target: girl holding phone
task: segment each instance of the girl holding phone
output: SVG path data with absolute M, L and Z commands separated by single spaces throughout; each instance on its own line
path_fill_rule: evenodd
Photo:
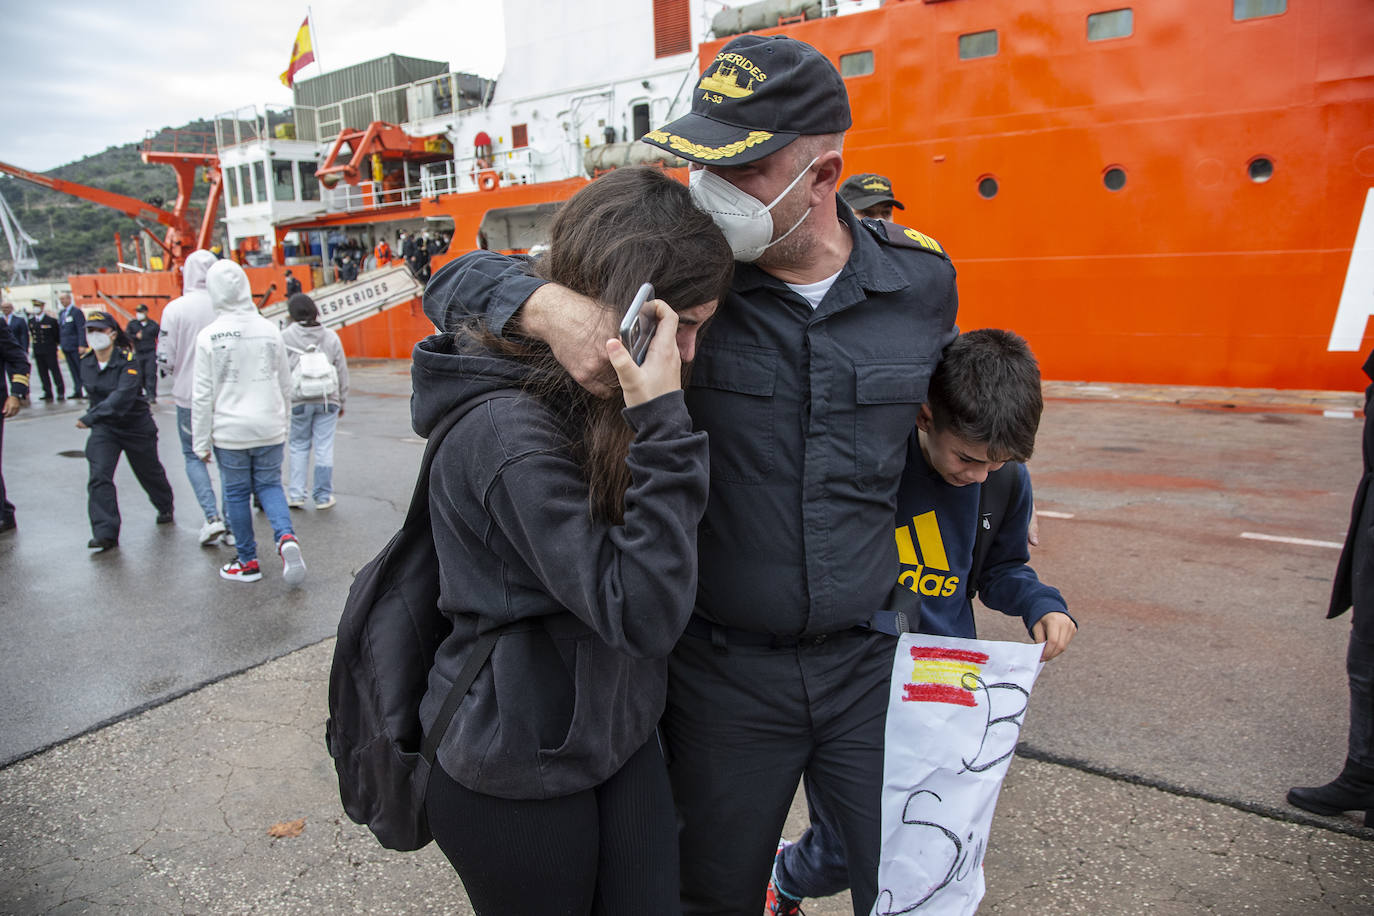
M 566 203 L 553 223 L 549 249 L 533 271 L 606 304 L 605 359 L 620 382 L 616 397 L 599 400 L 575 384 L 543 343 L 513 332 L 497 338 L 477 319 L 423 341 L 414 351 L 412 425 L 423 436 L 453 409 L 468 407 L 435 456 L 429 497 L 440 572 L 440 607 L 454 627 L 436 656 L 420 718 L 428 729 L 479 635 L 501 628 L 495 647 L 442 738 L 427 794 L 427 815 L 435 838 L 458 872 L 479 915 L 678 912 L 676 827 L 666 770 L 655 732 L 666 692 L 666 659 L 689 619 L 696 593 L 695 529 L 705 508 L 708 482 L 706 436 L 693 431 L 681 390 L 684 361 L 691 359 L 697 333 L 728 288 L 733 262 L 729 247 L 708 216 L 695 208 L 685 187 L 653 168 L 627 168 L 598 178 Z M 641 367 L 612 334 L 643 282 L 651 282 L 661 298 L 650 301 L 659 325 Z

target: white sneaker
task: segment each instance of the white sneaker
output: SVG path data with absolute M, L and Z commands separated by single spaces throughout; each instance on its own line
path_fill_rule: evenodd
M 288 497 L 287 504 L 288 508 L 293 509 L 304 509 L 306 502 L 304 497 Z
M 220 518 L 215 518 L 205 522 L 199 533 L 199 541 L 202 546 L 209 546 L 217 539 L 224 535 L 226 531 L 225 523 Z
M 328 509 L 334 506 L 336 502 L 335 496 L 332 494 L 322 500 L 315 502 L 315 508 L 318 510 Z
M 287 534 L 282 536 L 278 544 L 278 550 L 283 562 L 283 579 L 289 585 L 297 585 L 304 581 L 306 574 L 306 566 L 302 556 L 299 544 L 294 535 Z
M 221 537 L 220 542 L 221 545 L 227 547 L 232 548 L 236 546 L 236 541 L 232 533 L 226 530 Z

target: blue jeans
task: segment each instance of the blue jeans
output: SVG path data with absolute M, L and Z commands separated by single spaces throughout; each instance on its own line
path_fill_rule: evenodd
M 326 501 L 332 494 L 332 471 L 334 438 L 340 406 L 319 401 L 294 404 L 291 413 L 290 444 L 289 496 L 292 501 L 304 501 L 306 497 L 307 473 L 312 447 L 314 452 L 314 486 L 312 497 L 315 503 Z
M 186 473 L 196 498 L 205 516 L 206 521 L 221 517 L 217 507 L 209 470 L 207 464 L 197 457 L 192 447 L 192 409 L 177 406 L 177 425 L 185 463 Z
M 277 543 L 283 535 L 294 534 L 281 482 L 282 444 L 246 449 L 226 449 L 215 447 L 214 452 L 219 465 L 228 523 L 235 540 L 238 560 L 245 564 L 257 558 L 250 494 L 256 493 L 273 531 L 273 544 Z

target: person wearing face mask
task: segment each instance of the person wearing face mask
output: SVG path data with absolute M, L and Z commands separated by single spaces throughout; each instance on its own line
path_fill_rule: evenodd
M 157 451 L 158 431 L 144 393 L 142 379 L 131 343 L 116 320 L 107 312 L 93 311 L 86 318 L 85 331 L 88 350 L 81 355 L 78 366 L 83 386 L 89 397 L 89 409 L 76 422 L 77 428 L 91 430 L 85 450 L 89 466 L 88 505 L 92 534 L 88 547 L 99 553 L 118 546 L 121 522 L 114 477 L 121 453 L 127 456 L 132 470 L 157 512 L 156 524 L 173 523 L 173 493 Z
M 680 825 L 683 909 L 689 913 L 761 913 L 778 837 L 801 776 L 824 801 L 845 847 L 855 913 L 870 913 L 877 893 L 884 729 L 898 613 L 909 599 L 894 589 L 900 565 L 892 532 L 897 488 L 931 372 L 953 336 L 957 302 L 954 269 L 939 243 L 917 230 L 857 218 L 836 194 L 843 168 L 843 133 L 852 125 L 844 81 L 817 49 L 785 36 L 742 35 L 730 41 L 709 64 L 695 88 L 690 113 L 642 138 L 689 160 L 691 196 L 724 233 L 737 261 L 732 286 L 695 361 L 687 402 L 695 427 L 710 434 L 711 493 L 698 535 L 699 585 L 694 615 L 670 659 L 668 700 L 662 724 Z M 610 389 L 588 341 L 606 337 L 597 302 L 531 275 L 522 262 L 479 250 L 444 266 L 427 285 L 423 308 L 440 329 L 480 311 L 492 332 L 541 338 L 578 381 L 596 392 Z

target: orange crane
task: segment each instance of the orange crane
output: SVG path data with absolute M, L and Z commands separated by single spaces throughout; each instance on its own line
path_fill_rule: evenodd
M 164 237 L 159 239 L 146 224 L 141 229 L 168 254 L 168 267 L 179 266 L 192 251 L 209 246 L 222 189 L 222 178 L 217 154 L 211 150 L 207 140 L 198 151 L 177 149 L 174 141 L 172 150 L 152 150 L 153 138 L 148 138 L 139 154 L 145 163 L 170 165 L 177 175 L 177 196 L 173 210 L 167 210 L 125 195 L 29 171 L 0 161 L 0 171 L 44 187 L 114 209 L 140 222 L 153 222 L 168 227 Z M 193 227 L 187 217 L 196 171 L 204 167 L 210 188 L 200 227 Z

